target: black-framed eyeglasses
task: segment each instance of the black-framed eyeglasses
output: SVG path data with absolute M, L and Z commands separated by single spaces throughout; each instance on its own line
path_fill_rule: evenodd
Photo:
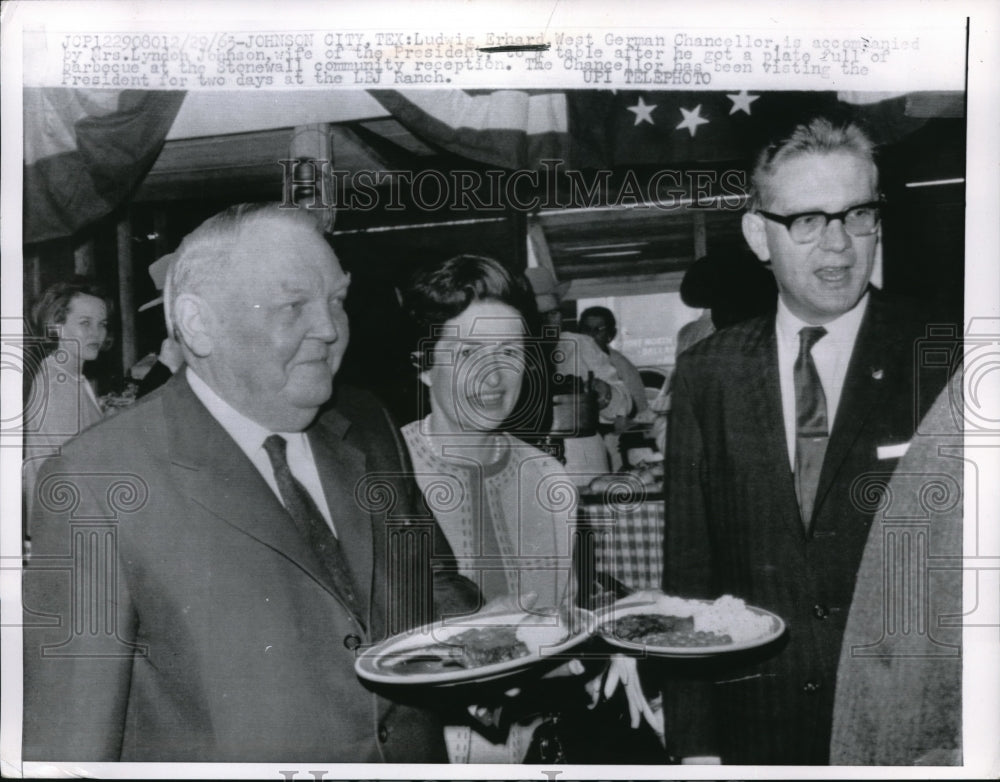
M 856 237 L 867 236 L 876 233 L 880 220 L 880 213 L 883 201 L 878 200 L 856 205 L 837 213 L 828 213 L 821 211 L 802 212 L 789 215 L 781 215 L 757 209 L 757 214 L 785 226 L 793 242 L 804 244 L 814 241 L 820 237 L 830 221 L 839 220 L 843 223 L 844 229 L 849 235 Z

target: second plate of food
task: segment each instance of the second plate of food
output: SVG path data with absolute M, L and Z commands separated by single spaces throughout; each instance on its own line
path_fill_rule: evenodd
M 646 593 L 642 596 L 625 598 L 600 611 L 595 618 L 598 633 L 607 643 L 620 648 L 659 657 L 688 658 L 706 657 L 752 649 L 776 641 L 785 632 L 785 622 L 777 615 L 764 609 L 747 605 L 743 600 L 727 595 L 716 600 L 701 600 Z

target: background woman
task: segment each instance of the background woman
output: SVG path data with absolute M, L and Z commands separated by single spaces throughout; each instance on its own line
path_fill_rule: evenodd
M 24 483 L 27 511 L 35 500 L 35 482 L 40 464 L 66 441 L 102 418 L 102 410 L 90 382 L 83 373 L 84 364 L 97 358 L 99 353 L 111 346 L 108 324 L 114 303 L 98 285 L 82 277 L 75 277 L 71 280 L 57 283 L 46 289 L 32 308 L 31 318 L 35 333 L 43 338 L 46 354 L 34 374 L 30 392 L 26 398 L 24 431 L 25 437 Z

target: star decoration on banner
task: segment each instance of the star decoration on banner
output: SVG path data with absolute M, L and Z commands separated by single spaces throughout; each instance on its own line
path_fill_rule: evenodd
M 648 122 L 652 125 L 655 124 L 651 116 L 652 112 L 657 106 L 657 104 L 646 105 L 640 95 L 638 102 L 635 106 L 625 107 L 635 114 L 635 119 L 634 126 L 638 125 L 642 122 Z
M 680 109 L 684 119 L 674 128 L 678 130 L 685 128 L 689 130 L 691 137 L 695 137 L 698 126 L 702 124 L 708 124 L 709 120 L 700 116 L 701 107 L 701 103 L 692 110 Z
M 750 96 L 746 90 L 743 90 L 737 94 L 727 94 L 727 98 L 731 100 L 733 104 L 730 111 L 730 115 L 734 114 L 738 111 L 743 111 L 749 116 L 751 113 L 751 104 L 759 98 L 760 95 Z

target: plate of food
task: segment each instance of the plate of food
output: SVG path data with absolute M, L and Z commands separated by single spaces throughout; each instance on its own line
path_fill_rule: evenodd
M 446 686 L 475 682 L 483 682 L 508 676 L 542 663 L 558 664 L 570 660 L 569 650 L 591 636 L 594 630 L 593 615 L 588 611 L 576 608 L 569 613 L 529 613 L 514 611 L 463 616 L 432 623 L 385 639 L 362 652 L 355 661 L 356 672 L 362 679 L 381 684 L 412 684 Z
M 764 609 L 748 605 L 741 599 L 728 595 L 712 600 L 688 599 L 645 591 L 620 600 L 601 610 L 595 618 L 597 634 L 613 646 L 654 656 L 677 658 L 699 658 L 741 651 L 765 645 L 779 638 L 785 632 L 785 622 L 777 615 Z

